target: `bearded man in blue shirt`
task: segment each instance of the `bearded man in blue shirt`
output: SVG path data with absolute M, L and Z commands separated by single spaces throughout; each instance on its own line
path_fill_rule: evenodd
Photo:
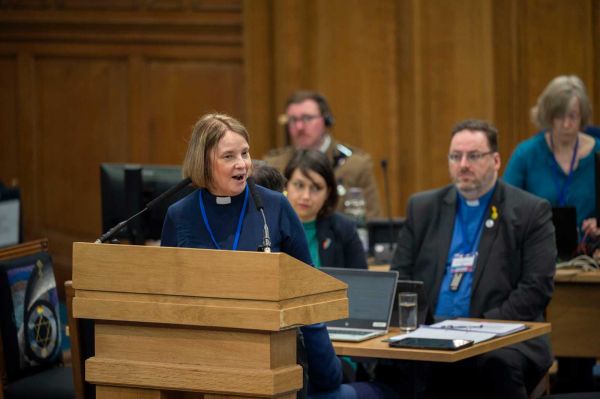
M 453 129 L 448 158 L 449 172 L 454 184 L 414 195 L 409 201 L 406 223 L 399 236 L 397 249 L 391 267 L 400 272 L 400 278 L 424 281 L 429 304 L 436 319 L 462 317 L 530 321 L 543 321 L 543 313 L 552 296 L 556 254 L 556 246 L 549 202 L 497 180 L 501 162 L 498 150 L 497 129 L 487 121 L 467 120 L 460 123 Z M 526 398 L 551 365 L 552 359 L 548 336 L 543 336 L 449 365 L 433 364 L 434 393 L 444 397 Z

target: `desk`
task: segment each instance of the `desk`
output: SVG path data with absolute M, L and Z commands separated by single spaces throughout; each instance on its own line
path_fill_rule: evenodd
M 553 297 L 547 310 L 547 319 L 552 325 L 551 343 L 555 356 L 578 357 L 600 357 L 600 272 L 578 272 L 570 270 L 558 270 L 555 277 L 555 289 Z
M 395 348 L 390 348 L 387 342 L 382 342 L 382 340 L 399 334 L 399 328 L 391 329 L 390 333 L 382 337 L 378 337 L 358 343 L 336 341 L 332 341 L 334 347 L 337 355 L 342 356 L 348 356 L 411 360 L 442 362 L 455 362 L 494 350 L 503 347 L 537 337 L 551 332 L 551 328 L 550 323 L 524 322 L 529 328 L 519 332 L 479 343 L 467 348 L 455 351 L 417 349 Z

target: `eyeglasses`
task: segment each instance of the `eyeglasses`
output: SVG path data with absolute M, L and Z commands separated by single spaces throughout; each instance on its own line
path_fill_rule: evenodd
M 295 116 L 288 116 L 286 117 L 287 121 L 287 123 L 291 125 L 295 125 L 298 121 L 300 121 L 304 124 L 306 124 L 317 118 L 321 118 L 321 115 L 315 115 L 303 114 L 297 117 Z
M 294 191 L 299 192 L 303 192 L 308 188 L 310 196 L 311 195 L 315 195 L 319 193 L 324 190 L 324 187 L 319 186 L 312 184 L 308 184 L 308 185 L 301 181 L 293 180 L 295 181 L 290 181 L 290 185 L 293 190 Z
M 454 163 L 460 163 L 464 155 L 469 163 L 475 163 L 482 159 L 482 157 L 495 153 L 495 151 L 483 152 L 472 151 L 474 152 L 460 153 L 462 152 L 455 152 L 448 154 L 448 158 L 449 162 Z

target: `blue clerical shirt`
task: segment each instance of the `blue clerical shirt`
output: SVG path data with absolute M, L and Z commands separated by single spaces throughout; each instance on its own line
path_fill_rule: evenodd
M 457 208 L 451 244 L 446 263 L 444 278 L 441 285 L 435 312 L 435 316 L 440 318 L 461 317 L 468 317 L 470 312 L 470 304 L 474 268 L 472 272 L 464 272 L 459 288 L 455 291 L 450 291 L 450 284 L 452 279 L 451 266 L 452 260 L 457 253 L 465 254 L 477 252 L 485 218 L 489 212 L 489 204 L 494 191 L 495 187 L 478 199 L 475 204 L 465 199 L 462 195 L 458 194 Z

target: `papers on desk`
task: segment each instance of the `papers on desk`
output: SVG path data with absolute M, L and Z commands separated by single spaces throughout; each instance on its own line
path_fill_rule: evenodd
M 389 341 L 397 341 L 408 337 L 421 338 L 448 339 L 458 339 L 473 340 L 475 344 L 481 342 L 491 339 L 498 336 L 503 336 L 526 329 L 525 325 L 521 323 L 480 322 L 461 320 L 447 320 L 428 326 L 421 326 L 416 330 L 407 334 L 399 335 L 390 338 Z

